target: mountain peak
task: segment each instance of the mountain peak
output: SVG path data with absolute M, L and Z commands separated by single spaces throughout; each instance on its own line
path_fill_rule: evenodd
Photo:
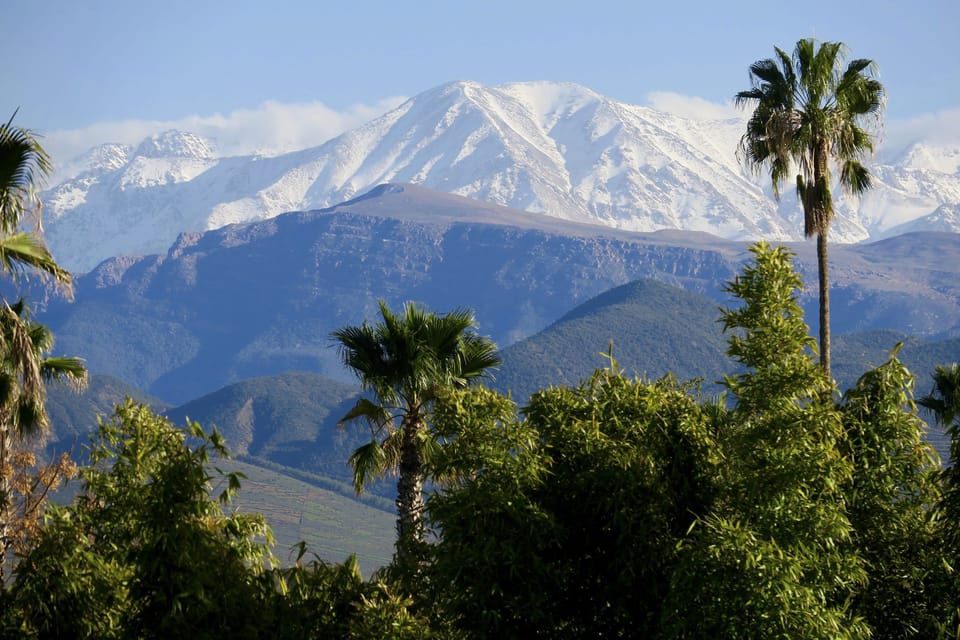
M 150 158 L 178 158 L 211 159 L 215 156 L 212 142 L 196 134 L 173 130 L 169 130 L 160 134 L 152 136 L 142 141 L 135 151 L 134 156 Z
M 960 145 L 940 145 L 924 143 L 916 143 L 911 145 L 903 152 L 898 161 L 898 165 L 906 168 L 931 170 L 949 174 L 957 174 L 960 170 Z

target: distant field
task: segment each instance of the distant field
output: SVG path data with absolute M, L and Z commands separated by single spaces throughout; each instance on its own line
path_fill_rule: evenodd
M 291 563 L 295 557 L 294 545 L 302 540 L 306 542 L 309 549 L 327 562 L 340 562 L 354 552 L 365 576 L 390 561 L 395 529 L 395 515 L 387 511 L 281 473 L 236 460 L 230 460 L 217 464 L 225 470 L 239 470 L 247 476 L 233 508 L 247 512 L 261 512 L 272 526 L 276 539 L 275 555 L 285 564 Z

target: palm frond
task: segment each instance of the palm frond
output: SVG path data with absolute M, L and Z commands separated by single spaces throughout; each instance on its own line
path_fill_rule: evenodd
M 67 384 L 75 391 L 83 391 L 88 385 L 88 373 L 85 367 L 83 359 L 74 357 L 48 357 L 43 359 L 40 370 L 41 376 L 45 382 L 63 382 Z
M 370 427 L 372 435 L 376 435 L 385 430 L 391 430 L 393 425 L 393 417 L 389 410 L 382 405 L 372 402 L 370 399 L 361 397 L 356 403 L 352 409 L 338 421 L 338 426 L 343 427 L 346 423 L 358 420 L 363 420 Z
M 52 163 L 49 156 L 39 143 L 36 135 L 28 129 L 12 125 L 13 116 L 7 123 L 0 126 L 0 230 L 5 234 L 16 232 L 26 217 L 35 216 L 39 227 L 40 203 L 37 194 L 39 188 L 52 171 Z
M 481 377 L 494 378 L 489 370 L 498 367 L 503 363 L 495 344 L 487 338 L 475 335 L 468 335 L 464 340 L 461 352 L 461 376 L 467 382 Z
M 45 409 L 43 396 L 31 396 L 19 394 L 11 415 L 13 429 L 19 439 L 27 439 L 43 431 L 48 427 L 49 419 Z
M 871 185 L 871 175 L 867 168 L 860 163 L 854 160 L 849 160 L 844 162 L 841 168 L 841 175 L 840 180 L 842 185 L 846 187 L 851 193 L 858 195 L 863 193 L 869 189 Z
M 933 375 L 934 386 L 930 393 L 918 400 L 918 404 L 934 412 L 937 420 L 943 427 L 950 427 L 960 416 L 960 363 L 943 366 L 938 364 Z
M 53 346 L 53 338 L 48 328 L 31 320 L 29 309 L 22 298 L 11 305 L 4 300 L 0 305 L 0 414 L 6 418 L 16 434 L 22 438 L 47 427 L 48 417 L 45 407 L 46 393 L 46 383 L 55 380 L 64 380 L 78 388 L 83 388 L 86 383 L 86 371 L 81 360 L 77 358 L 55 357 L 46 357 L 45 353 Z
M 0 263 L 7 272 L 15 274 L 23 274 L 27 266 L 52 277 L 59 283 L 69 286 L 72 279 L 70 273 L 56 262 L 49 250 L 41 239 L 34 234 L 21 232 L 0 237 Z
M 354 487 L 357 494 L 362 494 L 367 483 L 374 479 L 381 478 L 391 470 L 387 464 L 387 457 L 379 442 L 372 440 L 356 449 L 350 456 L 348 461 L 353 470 Z
M 385 438 L 381 442 L 381 446 L 384 456 L 385 468 L 387 469 L 387 473 L 391 473 L 399 467 L 402 452 L 403 440 L 403 432 L 398 429 L 392 432 Z

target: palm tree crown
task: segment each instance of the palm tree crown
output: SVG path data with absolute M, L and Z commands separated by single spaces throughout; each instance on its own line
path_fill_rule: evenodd
M 341 361 L 356 373 L 364 390 L 372 392 L 376 400 L 361 399 L 341 422 L 364 418 L 372 427 L 372 441 L 356 450 L 350 458 L 358 493 L 370 479 L 398 470 L 398 556 L 404 556 L 404 544 L 422 540 L 422 493 L 424 450 L 429 443 L 426 424 L 429 407 L 445 389 L 462 388 L 488 374 L 488 370 L 501 362 L 493 342 L 475 332 L 476 322 L 470 310 L 458 309 L 446 315 L 436 315 L 408 302 L 399 316 L 391 312 L 382 299 L 378 304 L 382 320 L 374 325 L 346 326 L 332 333 L 332 337 L 338 344 Z
M 476 324 L 471 312 L 460 309 L 441 316 L 422 310 L 412 303 L 407 303 L 401 316 L 394 315 L 384 302 L 380 300 L 379 307 L 383 322 L 373 325 L 348 326 L 333 332 L 332 337 L 339 342 L 341 360 L 358 375 L 364 390 L 372 391 L 383 406 L 404 409 L 419 408 L 433 399 L 438 391 L 447 387 L 462 388 L 500 362 L 493 342 L 472 332 Z
M 929 394 L 918 400 L 920 404 L 933 412 L 936 419 L 944 428 L 957 430 L 958 437 L 960 434 L 960 383 L 960 363 L 954 363 L 949 365 L 938 365 L 933 375 L 934 386 Z
M 829 376 L 829 306 L 826 240 L 834 212 L 831 184 L 831 166 L 839 167 L 839 184 L 851 194 L 860 195 L 871 186 L 870 173 L 861 161 L 873 150 L 873 136 L 870 125 L 879 125 L 885 94 L 883 87 L 874 76 L 876 65 L 869 59 L 855 59 L 843 68 L 847 48 L 840 42 L 825 42 L 819 45 L 812 39 L 803 39 L 797 42 L 792 56 L 776 47 L 776 58 L 759 60 L 750 66 L 752 88 L 735 95 L 736 106 L 755 106 L 740 144 L 740 153 L 750 167 L 757 171 L 768 166 L 775 195 L 779 197 L 782 185 L 789 180 L 795 181 L 798 196 L 804 211 L 804 229 L 806 237 L 817 236 L 821 302 L 821 363 Z M 793 163 L 798 166 L 795 175 L 791 177 Z
M 48 417 L 45 407 L 46 383 L 64 380 L 80 390 L 86 385 L 87 374 L 81 359 L 72 357 L 54 357 L 46 355 L 53 349 L 54 340 L 49 328 L 32 320 L 24 300 L 20 299 L 12 305 L 0 299 L 0 424 L 10 429 L 13 436 L 23 439 L 42 431 L 48 426 Z

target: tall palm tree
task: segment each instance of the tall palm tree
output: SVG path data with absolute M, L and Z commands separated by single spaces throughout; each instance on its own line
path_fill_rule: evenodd
M 49 328 L 30 319 L 28 310 L 23 299 L 11 305 L 0 297 L 0 560 L 14 541 L 10 537 L 11 507 L 13 503 L 11 480 L 13 474 L 12 459 L 15 441 L 22 440 L 46 430 L 49 420 L 45 405 L 47 383 L 60 380 L 71 383 L 79 389 L 86 385 L 86 371 L 80 358 L 46 356 L 53 347 L 53 338 Z M 0 561 L 0 585 L 3 579 L 3 562 Z
M 38 197 L 38 190 L 43 181 L 48 177 L 52 167 L 50 158 L 31 131 L 14 125 L 13 117 L 5 124 L 0 124 L 0 268 L 9 273 L 19 273 L 29 268 L 51 276 L 61 283 L 69 285 L 71 279 L 69 272 L 57 264 L 38 233 L 23 230 L 23 224 L 32 221 L 38 231 L 42 231 L 41 218 L 41 204 Z
M 11 543 L 9 527 L 12 501 L 11 468 L 14 443 L 46 428 L 48 420 L 45 404 L 45 382 L 66 378 L 81 387 L 86 382 L 86 371 L 78 358 L 55 358 L 46 356 L 53 346 L 53 337 L 46 327 L 31 320 L 23 298 L 12 305 L 0 295 L 0 557 L 4 554 Z M 41 205 L 38 195 L 40 185 L 49 175 L 52 166 L 50 158 L 31 131 L 14 125 L 12 116 L 5 124 L 0 124 L 0 271 L 15 275 L 35 270 L 69 288 L 71 275 L 56 262 L 41 238 Z M 35 229 L 23 230 L 32 221 Z M 0 583 L 4 564 L 0 561 Z
M 340 358 L 358 377 L 364 390 L 371 391 L 376 400 L 361 399 L 341 422 L 364 419 L 372 426 L 372 442 L 357 449 L 350 457 L 358 493 L 369 480 L 394 471 L 398 471 L 398 539 L 397 543 L 398 559 L 405 562 L 409 557 L 410 546 L 423 540 L 423 508 L 424 454 L 430 443 L 427 422 L 430 406 L 444 389 L 461 388 L 486 375 L 488 370 L 501 362 L 493 342 L 475 332 L 476 322 L 471 311 L 458 309 L 446 315 L 436 315 L 408 302 L 399 316 L 392 313 L 382 299 L 378 305 L 383 322 L 344 327 L 330 334 L 338 344 Z
M 831 165 L 840 168 L 839 183 L 851 194 L 860 195 L 871 186 L 871 175 L 861 161 L 873 148 L 872 125 L 879 125 L 885 96 L 884 88 L 874 76 L 875 63 L 867 59 L 854 59 L 843 69 L 847 48 L 840 42 L 817 43 L 814 39 L 803 39 L 797 42 L 792 56 L 776 47 L 776 59 L 759 60 L 750 66 L 752 89 L 735 94 L 735 102 L 739 107 L 755 105 L 740 144 L 740 152 L 750 166 L 757 171 L 768 164 L 775 196 L 779 198 L 781 185 L 788 180 L 795 181 L 798 195 L 804 211 L 804 230 L 807 237 L 817 236 L 820 315 L 820 363 L 826 374 L 830 377 L 829 281 L 828 277 L 827 236 L 834 213 L 831 185 Z M 795 178 L 790 175 L 793 162 L 797 163 Z

